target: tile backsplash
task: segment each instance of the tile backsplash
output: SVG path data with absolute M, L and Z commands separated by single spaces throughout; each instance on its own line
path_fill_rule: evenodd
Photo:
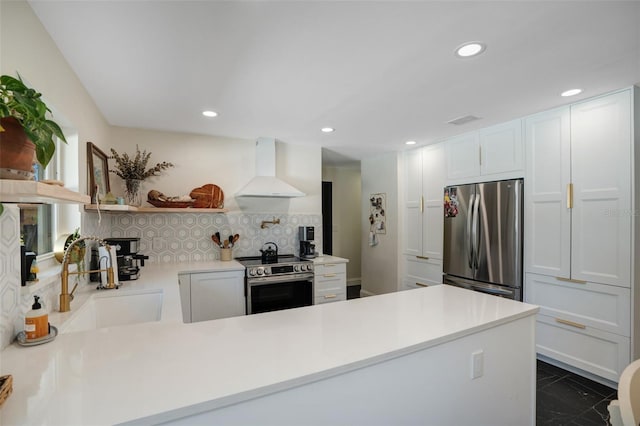
M 233 257 L 261 255 L 259 251 L 267 241 L 276 243 L 280 254 L 299 254 L 298 226 L 315 226 L 316 251 L 322 253 L 322 222 L 321 215 L 305 214 L 273 214 L 225 213 L 103 213 L 100 222 L 96 213 L 84 213 L 82 234 L 103 237 L 140 237 L 139 253 L 149 256 L 150 263 L 165 263 L 214 260 L 220 258 L 220 251 L 212 241 L 211 235 L 219 231 L 223 240 L 230 235 L 239 234 L 240 238 L 233 249 Z M 279 218 L 279 224 L 268 223 L 261 227 L 263 221 L 269 222 Z

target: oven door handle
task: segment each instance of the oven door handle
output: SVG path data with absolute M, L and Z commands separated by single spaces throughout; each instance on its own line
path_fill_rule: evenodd
M 247 279 L 247 285 L 252 286 L 270 284 L 291 282 L 300 281 L 312 281 L 315 275 L 311 274 L 293 274 L 291 275 L 279 276 L 257 277 L 252 277 Z

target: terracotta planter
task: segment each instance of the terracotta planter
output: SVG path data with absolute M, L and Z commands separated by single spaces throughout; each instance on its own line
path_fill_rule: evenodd
M 0 132 L 0 178 L 29 180 L 33 179 L 33 174 L 32 167 L 35 161 L 35 146 L 28 138 L 18 120 L 12 117 L 0 118 L 0 124 L 4 128 L 4 132 Z

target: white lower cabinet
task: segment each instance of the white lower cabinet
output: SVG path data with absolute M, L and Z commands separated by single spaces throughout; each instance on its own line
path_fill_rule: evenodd
M 557 323 L 555 319 L 547 316 L 538 314 L 536 329 L 536 349 L 538 353 L 612 381 L 618 382 L 621 372 L 630 362 L 630 338 L 592 328 L 580 329 L 570 326 Z
M 543 275 L 527 273 L 525 284 L 525 302 L 540 305 L 537 321 L 536 347 L 538 353 L 613 381 L 617 382 L 622 370 L 630 363 L 631 307 L 630 290 L 627 288 L 588 282 L 584 283 L 571 282 Z
M 402 282 L 402 286 L 401 290 L 405 290 L 425 287 L 442 284 L 442 279 L 443 275 L 442 270 L 442 260 L 437 259 L 425 258 L 417 256 L 405 256 L 404 261 L 405 265 L 404 266 L 405 273 Z
M 196 322 L 245 315 L 244 271 L 222 271 L 215 272 L 184 274 L 179 275 L 180 291 L 184 322 Z
M 314 304 L 319 304 L 332 302 L 346 300 L 346 263 L 335 263 L 314 263 Z

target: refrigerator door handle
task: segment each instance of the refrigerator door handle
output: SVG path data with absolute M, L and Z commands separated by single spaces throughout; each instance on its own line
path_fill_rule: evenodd
M 477 269 L 479 265 L 478 263 L 479 259 L 479 232 L 478 228 L 479 214 L 480 195 L 478 192 L 475 197 L 473 208 L 472 221 L 472 244 L 473 258 L 472 262 L 473 264 L 472 269 Z
M 467 253 L 468 264 L 471 269 L 473 269 L 473 249 L 472 226 L 473 209 L 475 198 L 475 194 L 471 194 L 470 197 L 468 213 L 467 218 L 467 227 L 465 247 L 466 255 Z

